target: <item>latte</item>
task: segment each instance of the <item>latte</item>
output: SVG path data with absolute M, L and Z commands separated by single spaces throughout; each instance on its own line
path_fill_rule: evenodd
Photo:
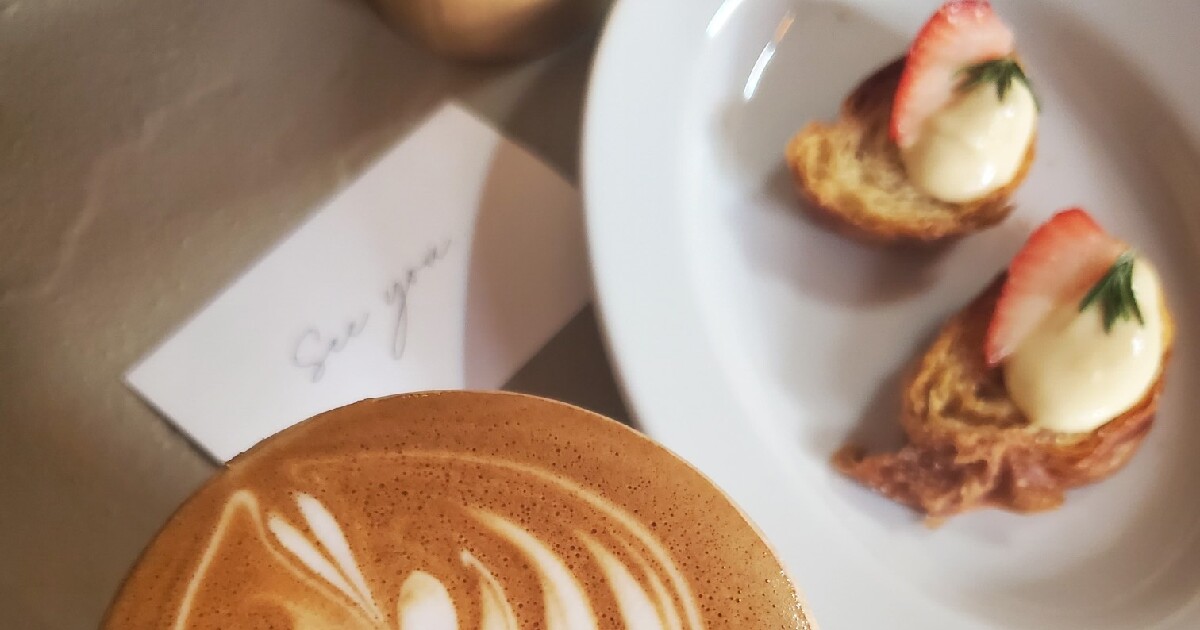
M 110 608 L 104 628 L 299 628 L 545 630 L 755 628 L 809 628 L 797 594 L 777 559 L 741 513 L 711 483 L 684 462 L 625 426 L 568 405 L 516 394 L 443 392 L 369 400 L 325 413 L 274 436 L 240 456 L 180 508 L 146 550 Z

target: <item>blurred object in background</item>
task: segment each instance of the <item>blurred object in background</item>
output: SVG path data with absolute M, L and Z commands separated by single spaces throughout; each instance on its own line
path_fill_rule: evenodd
M 480 62 L 498 62 L 524 59 L 547 53 L 572 41 L 598 26 L 609 4 L 608 0 L 371 0 L 386 18 L 439 54 L 458 60 Z

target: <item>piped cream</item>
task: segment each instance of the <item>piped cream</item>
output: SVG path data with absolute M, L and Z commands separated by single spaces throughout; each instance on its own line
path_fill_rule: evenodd
M 998 97 L 996 84 L 983 83 L 958 96 L 949 104 L 926 121 L 915 143 L 900 152 L 910 180 L 929 195 L 946 202 L 959 203 L 981 198 L 1010 183 L 1020 170 L 1036 129 L 1037 105 L 1032 93 L 1022 81 L 1012 81 L 1002 100 Z
M 1078 300 L 1060 305 L 1022 342 L 1004 364 L 1006 386 L 1013 400 L 1034 425 L 1065 433 L 1090 432 L 1132 407 L 1141 399 L 1156 380 L 1163 358 L 1165 339 L 1161 282 L 1153 266 L 1142 258 L 1135 258 L 1131 285 L 1145 323 L 1134 320 L 1117 320 L 1109 331 L 1105 331 L 1101 311 L 1096 305 L 1080 310 Z

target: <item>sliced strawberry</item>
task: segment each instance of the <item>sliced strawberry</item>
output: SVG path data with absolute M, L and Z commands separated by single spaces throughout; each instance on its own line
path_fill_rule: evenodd
M 1014 52 L 1013 34 L 994 12 L 988 0 L 951 0 L 943 5 L 921 29 L 911 45 L 893 103 L 890 131 L 891 138 L 903 149 L 912 146 L 926 120 L 950 101 L 961 78 L 960 71 L 979 62 L 1010 56 Z
M 1128 246 L 1109 235 L 1082 209 L 1074 208 L 1059 212 L 1032 233 L 1028 240 L 1012 261 L 987 333 L 985 352 L 988 365 L 995 366 L 1011 354 L 1025 337 L 1054 309 L 1060 305 L 1078 301 L 1107 271 Z

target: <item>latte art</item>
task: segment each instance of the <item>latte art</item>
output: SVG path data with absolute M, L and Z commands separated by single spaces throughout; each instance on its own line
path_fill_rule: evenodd
M 459 611 L 443 579 L 463 581 L 463 573 L 474 574 L 479 586 L 475 603 L 483 630 L 518 630 L 514 605 L 497 573 L 471 551 L 470 535 L 492 537 L 516 551 L 540 588 L 546 630 L 589 630 L 597 628 L 597 616 L 583 579 L 570 568 L 567 558 L 531 529 L 488 509 L 462 506 L 462 512 L 474 522 L 475 529 L 442 532 L 448 541 L 463 542 L 458 555 L 464 570 L 442 578 L 416 567 L 405 577 L 393 602 L 377 596 L 350 544 L 342 524 L 320 500 L 302 492 L 293 493 L 295 508 L 303 522 L 294 524 L 283 514 L 263 510 L 251 490 L 242 489 L 233 494 L 201 558 L 220 557 L 223 545 L 237 545 L 245 552 L 247 538 L 231 538 L 232 524 L 239 518 L 250 519 L 253 545 L 261 545 L 272 559 L 310 589 L 313 595 L 298 600 L 287 593 L 260 592 L 251 607 L 278 597 L 277 605 L 291 614 L 294 628 L 323 628 L 350 618 L 357 629 L 414 628 L 437 630 L 459 628 Z M 594 534 L 572 527 L 570 549 L 584 549 L 605 579 L 603 597 L 614 600 L 624 627 L 651 630 L 703 629 L 695 598 L 664 544 L 629 514 L 589 490 L 546 471 L 513 462 L 461 454 L 413 452 L 377 456 L 394 461 L 378 465 L 398 471 L 408 462 L 465 464 L 483 469 L 498 468 L 528 477 L 523 489 L 541 486 L 544 492 L 559 492 L 594 511 L 589 518 Z M 204 561 L 191 579 L 173 627 L 187 629 L 196 609 L 208 608 L 197 595 L 215 567 Z M 331 606 L 339 609 L 333 619 L 321 611 Z M 314 606 L 305 604 L 314 597 L 322 599 Z
M 374 400 L 335 411 L 281 434 L 237 460 L 179 511 L 149 549 L 111 610 L 106 627 L 358 629 L 421 630 L 596 630 L 619 627 L 643 630 L 697 630 L 722 627 L 807 628 L 795 592 L 769 551 L 737 510 L 686 465 L 618 424 L 600 421 L 579 410 L 526 397 L 459 393 Z M 500 414 L 466 414 L 444 400 L 465 397 Z

